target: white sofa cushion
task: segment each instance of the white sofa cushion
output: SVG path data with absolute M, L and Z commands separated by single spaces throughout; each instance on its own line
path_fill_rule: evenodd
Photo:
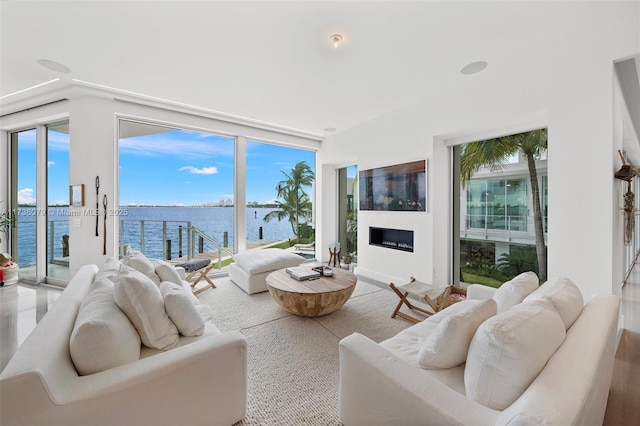
M 95 281 L 99 281 L 105 278 L 111 280 L 114 284 L 120 275 L 125 272 L 132 269 L 132 268 L 123 265 L 118 259 L 112 257 L 106 259 L 104 263 L 100 266 L 97 272 L 95 277 Z
M 108 279 L 94 281 L 88 294 L 83 301 L 79 309 L 71 336 L 69 345 L 70 355 L 76 369 L 80 375 L 89 375 L 138 360 L 140 356 L 140 338 L 137 331 L 127 317 L 116 304 L 113 298 L 113 290 L 114 284 Z
M 420 349 L 427 338 L 433 333 L 440 323 L 450 316 L 461 314 L 475 307 L 483 301 L 479 300 L 465 300 L 454 304 L 441 311 L 434 314 L 423 321 L 412 326 L 381 342 L 380 345 L 386 349 L 392 352 L 398 357 L 410 365 L 414 366 L 418 366 L 418 356 Z
M 580 314 L 584 305 L 584 300 L 581 292 L 577 286 L 570 280 L 564 277 L 555 277 L 546 282 L 537 290 L 528 296 L 522 301 L 526 303 L 538 300 L 549 300 L 553 307 L 559 314 L 565 326 L 565 329 L 568 330 Z
M 125 255 L 122 260 L 123 264 L 132 268 L 140 272 L 152 280 L 155 284 L 159 286 L 161 282 L 160 278 L 156 274 L 155 270 L 155 266 L 151 260 L 149 259 L 142 253 L 129 247 L 128 247 Z
M 299 265 L 305 261 L 305 258 L 294 253 L 280 249 L 272 248 L 267 249 L 263 249 L 247 251 L 233 255 L 234 262 L 251 275 Z
M 454 367 L 465 362 L 471 340 L 478 327 L 486 320 L 496 314 L 496 302 L 492 299 L 487 299 L 476 304 L 470 305 L 468 310 L 444 317 L 422 345 L 418 354 L 418 362 L 421 367 L 427 369 L 441 369 Z
M 160 290 L 163 298 L 165 309 L 169 317 L 183 336 L 201 336 L 205 328 L 205 322 L 196 305 L 191 298 L 192 293 L 186 291 L 181 285 L 166 281 L 160 284 Z
M 515 277 L 511 280 L 504 283 L 500 286 L 494 294 L 493 297 L 497 304 L 497 313 L 501 313 L 514 306 L 522 302 L 525 298 L 539 287 L 539 281 L 537 275 L 533 272 L 524 272 Z
M 513 403 L 531 383 L 544 367 L 549 359 L 562 343 L 565 337 L 565 329 L 559 314 L 546 302 L 540 301 L 532 303 L 520 304 L 487 320 L 480 326 L 472 339 L 467 357 L 464 376 L 466 396 L 483 405 L 496 410 L 503 410 Z
M 114 298 L 117 304 L 132 322 L 139 334 L 144 345 L 154 348 L 165 350 L 175 347 L 178 343 L 179 335 L 178 330 L 165 311 L 162 295 L 157 285 L 139 271 L 133 270 L 125 273 L 120 276 L 114 286 Z
M 187 281 L 183 280 L 179 273 L 176 270 L 175 266 L 163 260 L 153 260 L 155 267 L 155 273 L 163 283 L 165 281 L 181 285 L 187 292 L 194 303 L 199 304 L 200 302 L 198 298 L 194 295 L 190 285 Z

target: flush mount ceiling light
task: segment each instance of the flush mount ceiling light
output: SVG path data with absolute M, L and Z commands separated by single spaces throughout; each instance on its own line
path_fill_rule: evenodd
M 339 44 L 341 43 L 343 39 L 342 35 L 336 33 L 332 35 L 331 35 L 330 39 L 332 43 L 334 48 L 338 48 Z
M 468 75 L 478 73 L 484 70 L 488 65 L 488 63 L 484 61 L 478 61 L 470 63 L 462 68 L 460 72 L 464 75 Z
M 37 62 L 38 64 L 47 69 L 53 71 L 67 74 L 71 72 L 71 70 L 66 66 L 60 63 L 53 61 L 45 59 L 38 59 Z

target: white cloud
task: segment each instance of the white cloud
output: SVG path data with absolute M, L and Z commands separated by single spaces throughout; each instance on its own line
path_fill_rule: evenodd
M 54 161 L 48 161 L 47 166 L 49 167 L 56 164 Z
M 201 168 L 199 168 L 191 166 L 184 166 L 179 169 L 179 171 L 188 171 L 193 174 L 210 175 L 216 174 L 219 172 L 218 171 L 217 167 L 213 166 Z
M 30 188 L 25 188 L 23 189 L 18 191 L 17 198 L 18 204 L 35 204 L 36 200 L 34 197 L 34 190 Z

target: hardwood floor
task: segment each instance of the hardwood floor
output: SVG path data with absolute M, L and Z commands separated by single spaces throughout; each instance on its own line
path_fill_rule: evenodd
M 640 265 L 636 265 L 623 289 L 621 309 L 623 330 L 615 361 L 613 378 L 604 422 L 606 426 L 640 425 Z M 62 290 L 44 286 L 36 287 L 24 284 L 11 285 L 0 289 L 0 371 L 3 369 L 15 351 L 58 297 Z
M 622 292 L 621 315 L 622 324 L 624 328 L 617 351 L 614 367 L 614 371 L 605 418 L 603 424 L 607 426 L 632 425 L 640 425 L 640 265 L 636 263 Z

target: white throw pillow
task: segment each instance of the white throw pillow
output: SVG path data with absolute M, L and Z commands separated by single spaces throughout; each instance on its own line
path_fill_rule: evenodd
M 449 316 L 461 314 L 466 312 L 472 309 L 476 306 L 485 300 L 479 300 L 467 299 L 459 302 L 455 303 L 440 311 L 428 317 L 424 322 L 430 322 L 436 324 L 438 324 Z
M 444 317 L 422 345 L 418 354 L 418 362 L 421 367 L 427 369 L 441 369 L 454 367 L 465 362 L 472 338 L 478 327 L 486 320 L 496 314 L 496 302 L 492 299 L 487 299 L 472 305 L 469 309 L 460 313 Z
M 114 283 L 116 282 L 119 275 L 131 269 L 128 267 L 123 265 L 118 259 L 114 258 L 107 258 L 103 264 L 99 268 L 96 274 L 94 282 L 96 282 L 106 278 L 110 280 Z
M 155 270 L 155 266 L 151 260 L 147 258 L 144 254 L 129 247 L 128 246 L 126 255 L 123 257 L 122 262 L 123 264 L 132 268 L 140 272 L 152 280 L 158 287 L 161 281 L 156 274 Z
M 133 324 L 138 332 L 143 343 L 152 348 L 166 350 L 175 347 L 178 343 L 179 335 L 176 327 L 167 314 L 160 289 L 149 278 L 134 269 L 120 276 L 114 287 L 114 298 L 117 304 Z
M 538 300 L 549 300 L 553 307 L 559 314 L 565 326 L 565 329 L 568 330 L 580 314 L 584 305 L 584 300 L 581 292 L 577 286 L 570 280 L 564 277 L 556 277 L 550 279 L 537 290 L 525 298 L 523 302 L 526 303 Z
M 547 302 L 539 302 L 520 304 L 485 321 L 478 329 L 472 339 L 467 357 L 464 375 L 465 390 L 467 397 L 483 405 L 496 410 L 503 410 L 510 406 L 526 389 L 542 370 L 550 358 L 562 343 L 565 337 L 565 330 L 560 316 Z
M 234 255 L 233 258 L 236 264 L 250 274 L 253 275 L 261 273 L 299 265 L 305 261 L 305 258 L 294 253 L 288 252 L 281 249 L 273 248 L 261 249 L 242 252 Z
M 504 283 L 500 286 L 494 294 L 493 297 L 497 304 L 497 313 L 502 313 L 513 306 L 522 302 L 525 298 L 527 296 L 539 287 L 539 281 L 537 275 L 533 272 L 524 272 L 515 277 L 511 280 Z
M 200 302 L 198 298 L 192 292 L 190 284 L 182 279 L 179 274 L 176 270 L 174 266 L 167 262 L 162 260 L 154 260 L 153 262 L 155 265 L 155 273 L 163 283 L 165 281 L 181 285 L 189 294 L 194 303 L 199 304 Z
M 196 305 L 191 298 L 189 293 L 181 285 L 166 281 L 161 283 L 160 290 L 164 301 L 165 309 L 170 318 L 176 326 L 179 332 L 184 336 L 199 336 L 204 332 L 205 322 Z
M 113 298 L 113 290 L 114 284 L 108 279 L 94 281 L 90 291 L 83 301 L 79 309 L 70 339 L 69 349 L 71 358 L 77 371 L 81 375 L 89 375 L 135 361 L 140 358 L 140 338 L 137 331 L 127 317 L 116 304 Z

